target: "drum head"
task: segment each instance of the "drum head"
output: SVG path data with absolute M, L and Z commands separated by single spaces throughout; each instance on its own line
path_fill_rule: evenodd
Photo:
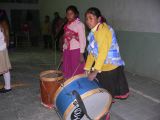
M 41 73 L 40 72 L 40 77 L 41 81 L 46 81 L 50 82 L 51 81 L 55 81 L 62 80 L 63 79 L 63 75 L 61 71 L 53 70 L 47 70 L 49 71 L 45 71 Z
M 111 95 L 105 90 L 103 89 L 101 89 L 100 92 L 95 93 L 90 95 L 91 96 L 84 97 L 88 94 L 86 92 L 86 94 L 81 96 L 83 100 L 84 104 L 88 114 L 89 115 L 91 119 L 96 120 L 100 119 L 104 115 L 109 111 L 112 99 Z M 87 120 L 88 118 L 84 114 L 80 108 L 78 104 L 75 106 L 73 106 L 71 105 L 68 109 L 72 106 L 72 109 L 67 113 L 65 113 L 65 116 L 64 116 L 66 120 L 75 120 L 73 119 L 82 120 Z

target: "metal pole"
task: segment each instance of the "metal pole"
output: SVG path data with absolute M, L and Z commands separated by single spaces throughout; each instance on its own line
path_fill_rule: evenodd
M 55 43 L 54 50 L 55 48 L 54 53 L 55 51 L 54 55 L 55 54 L 54 58 L 55 56 L 55 60 L 54 64 L 55 66 L 54 67 L 56 68 L 56 62 L 57 64 L 56 58 L 57 54 L 55 53 L 57 52 L 56 49 L 56 40 L 53 41 L 55 42 L 54 45 Z

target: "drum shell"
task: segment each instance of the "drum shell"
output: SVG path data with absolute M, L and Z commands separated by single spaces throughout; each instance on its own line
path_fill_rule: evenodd
M 64 79 L 63 80 L 63 76 L 61 76 L 53 78 L 46 78 L 43 76 L 49 74 L 54 73 L 52 74 L 57 73 L 62 74 L 62 72 L 61 71 L 51 70 L 47 70 L 49 71 L 45 71 L 40 74 L 40 86 L 41 100 L 42 104 L 46 107 L 50 108 L 54 107 L 54 100 L 55 94 L 57 90 L 60 86 Z
M 64 85 L 63 87 L 59 87 L 56 93 L 54 101 L 56 103 L 54 103 L 56 107 L 59 111 L 60 115 L 66 120 L 68 120 L 68 115 L 69 117 L 71 112 L 74 108 L 74 107 L 73 103 L 75 102 L 75 96 L 73 96 L 71 95 L 73 90 L 76 90 L 80 95 L 83 101 L 84 100 L 85 100 L 91 96 L 95 95 L 93 94 L 98 94 L 102 91 L 107 93 L 109 97 L 108 96 L 109 102 L 103 106 L 107 107 L 105 108 L 103 108 L 102 113 L 98 114 L 96 117 L 96 118 L 100 118 L 109 111 L 109 110 L 111 103 L 112 98 L 110 94 L 105 90 L 99 87 L 99 85 L 92 81 L 86 80 L 87 78 L 86 79 L 85 75 L 77 75 L 63 83 L 65 84 Z M 77 83 L 78 81 L 78 85 Z

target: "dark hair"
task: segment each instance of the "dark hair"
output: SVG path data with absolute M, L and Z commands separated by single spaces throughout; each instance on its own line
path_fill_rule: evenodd
M 46 14 L 45 18 L 49 19 L 51 18 L 47 15 Z
M 92 14 L 98 18 L 100 17 L 101 19 L 102 24 L 103 22 L 107 22 L 106 21 L 105 17 L 103 17 L 99 9 L 95 7 L 92 7 L 90 8 L 86 11 L 85 16 L 89 13 Z
M 59 13 L 58 12 L 54 12 L 54 15 L 59 15 Z
M 95 7 L 93 7 L 89 8 L 86 12 L 85 15 L 86 17 L 86 14 L 90 13 L 91 14 L 92 14 L 98 18 L 102 16 L 100 10 L 99 9 Z
M 76 6 L 72 5 L 71 5 L 67 7 L 66 12 L 67 14 L 67 11 L 71 10 L 72 11 L 73 11 L 77 18 L 78 16 L 79 18 L 79 12 Z
M 58 16 L 59 17 L 60 16 L 58 12 L 54 12 L 54 16 Z
M 54 16 L 55 18 L 53 19 L 57 19 L 55 20 L 60 19 L 60 16 L 58 12 L 54 12 Z
M 2 10 L 0 10 L 0 22 L 4 21 L 6 17 L 5 12 Z

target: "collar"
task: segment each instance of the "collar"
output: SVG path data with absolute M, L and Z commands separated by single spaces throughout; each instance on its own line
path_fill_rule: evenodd
M 74 20 L 70 21 L 69 20 L 67 24 L 69 25 L 77 21 L 81 21 L 80 20 L 79 18 L 75 18 Z
M 92 27 L 91 31 L 94 32 L 99 28 L 97 27 L 101 24 L 99 23 L 97 23 L 97 24 L 93 29 Z

